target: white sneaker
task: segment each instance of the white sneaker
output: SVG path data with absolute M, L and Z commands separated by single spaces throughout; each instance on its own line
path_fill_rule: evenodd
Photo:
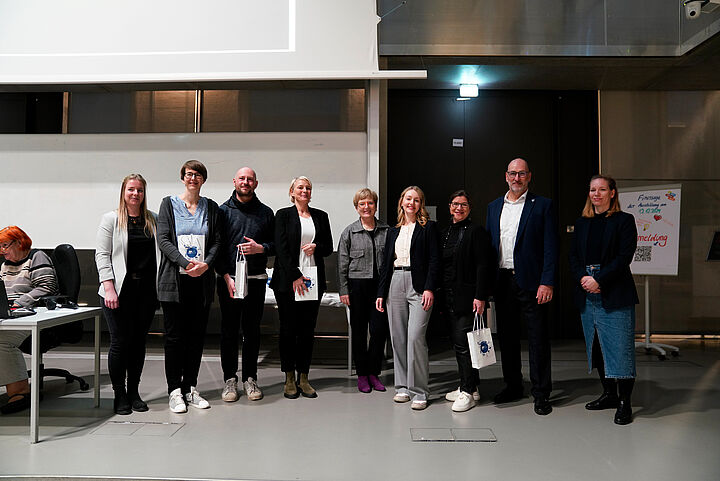
M 473 396 L 463 391 L 461 391 L 454 402 L 453 401 L 452 410 L 454 412 L 463 412 L 468 410 L 475 406 L 476 402 Z
M 461 392 L 459 386 L 456 390 L 449 392 L 445 395 L 445 399 L 452 402 L 456 401 L 460 393 Z M 472 394 L 473 398 L 476 402 L 480 400 L 480 395 L 477 389 L 477 387 Z
M 223 401 L 228 402 L 234 402 L 238 400 L 237 379 L 233 378 L 229 378 L 226 382 L 221 395 Z
M 187 407 L 184 401 L 180 388 L 177 388 L 170 393 L 169 398 L 169 407 L 172 413 L 187 413 Z
M 422 410 L 426 409 L 428 404 L 426 400 L 413 400 L 411 404 L 411 409 L 416 410 Z
M 410 397 L 409 394 L 403 392 L 399 392 L 394 395 L 393 400 L 394 402 L 399 403 L 404 403 L 410 401 Z
M 259 400 L 263 398 L 263 394 L 261 390 L 258 386 L 256 382 L 252 377 L 248 377 L 248 380 L 243 383 L 244 389 L 249 400 L 254 401 Z
M 202 409 L 206 409 L 210 407 L 209 402 L 203 398 L 197 390 L 196 387 L 192 386 L 189 392 L 185 394 L 185 399 L 187 404 L 196 408 Z

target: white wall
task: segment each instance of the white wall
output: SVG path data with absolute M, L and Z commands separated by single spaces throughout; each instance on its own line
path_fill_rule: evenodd
M 325 132 L 321 133 L 213 133 L 173 134 L 1 135 L 0 144 L 0 227 L 15 224 L 27 231 L 37 248 L 49 248 L 66 241 L 78 248 L 94 249 L 98 222 L 102 213 L 117 208 L 121 179 L 129 173 L 139 172 L 148 180 L 148 199 L 150 208 L 156 211 L 163 196 L 182 193 L 179 170 L 183 162 L 193 158 L 202 161 L 208 169 L 208 179 L 201 193 L 222 204 L 232 193 L 232 179 L 237 168 L 247 165 L 256 169 L 259 178 L 258 197 L 275 210 L 290 205 L 287 194 L 291 178 L 304 174 L 313 181 L 313 206 L 329 213 L 335 244 L 345 226 L 358 218 L 351 201 L 354 192 L 366 184 L 367 172 L 366 134 L 354 132 Z

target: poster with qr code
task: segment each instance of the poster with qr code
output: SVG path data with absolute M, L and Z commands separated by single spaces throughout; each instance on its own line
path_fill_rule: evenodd
M 638 275 L 678 275 L 679 235 L 680 231 L 681 193 L 681 184 L 625 188 L 618 189 L 621 207 L 623 211 L 630 213 L 634 216 L 638 233 L 637 246 L 631 265 L 632 273 Z

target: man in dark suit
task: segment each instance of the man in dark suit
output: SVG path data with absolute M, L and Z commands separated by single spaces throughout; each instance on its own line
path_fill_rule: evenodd
M 542 306 L 552 301 L 557 259 L 557 241 L 556 221 L 551 200 L 528 192 L 531 175 L 529 166 L 524 159 L 518 158 L 510 162 L 505 174 L 509 189 L 506 195 L 497 199 L 488 205 L 487 228 L 497 253 L 499 271 L 494 295 L 502 363 L 503 376 L 506 386 L 494 399 L 497 404 L 515 401 L 523 397 L 520 346 L 520 331 L 521 319 L 525 321 L 528 331 L 531 390 L 534 400 L 534 411 L 540 415 L 547 415 L 553 410 L 549 400 L 551 389 L 551 358 L 548 321 Z

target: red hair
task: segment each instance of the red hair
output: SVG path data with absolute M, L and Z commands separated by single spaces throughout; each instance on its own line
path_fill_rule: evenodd
M 9 226 L 0 230 L 0 243 L 8 242 L 13 241 L 17 241 L 19 245 L 22 250 L 29 250 L 32 245 L 32 240 L 23 230 L 16 226 Z

